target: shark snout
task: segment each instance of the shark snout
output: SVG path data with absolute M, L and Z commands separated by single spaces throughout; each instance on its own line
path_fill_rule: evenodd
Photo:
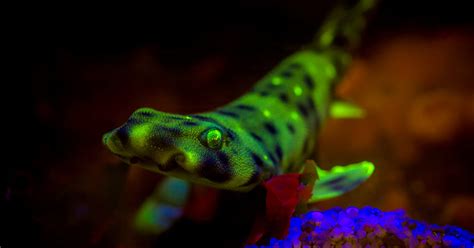
M 103 144 L 114 154 L 122 158 L 126 157 L 130 157 L 134 155 L 128 151 L 125 146 L 128 144 L 129 140 L 129 136 L 127 131 L 127 127 L 123 126 L 121 127 L 108 132 L 103 135 L 102 140 Z
M 161 172 L 192 173 L 194 172 L 194 166 L 190 165 L 194 162 L 192 154 L 184 151 L 178 148 L 171 142 L 169 138 L 159 135 L 159 132 L 154 132 L 148 127 L 137 124 L 126 123 L 122 126 L 111 131 L 103 135 L 103 144 L 114 154 L 130 165 L 140 165 L 149 169 Z

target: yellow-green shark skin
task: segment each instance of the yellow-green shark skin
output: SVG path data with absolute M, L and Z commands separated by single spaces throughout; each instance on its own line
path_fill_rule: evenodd
M 286 59 L 257 83 L 251 91 L 232 102 L 213 111 L 186 116 L 161 112 L 148 108 L 139 109 L 132 114 L 126 123 L 104 135 L 103 141 L 110 151 L 129 164 L 135 164 L 152 171 L 219 188 L 241 191 L 249 190 L 262 181 L 272 176 L 287 172 L 297 172 L 305 159 L 312 155 L 318 130 L 328 113 L 331 85 L 336 77 L 336 66 L 330 56 L 308 51 L 304 51 L 295 54 Z
M 111 151 L 129 164 L 135 164 L 156 172 L 219 188 L 243 191 L 249 190 L 263 180 L 282 173 L 298 171 L 304 160 L 310 157 L 314 150 L 315 138 L 321 124 L 326 118 L 329 105 L 330 87 L 336 76 L 336 67 L 330 56 L 326 56 L 309 51 L 304 51 L 289 57 L 256 84 L 252 91 L 236 100 L 214 111 L 187 116 L 166 113 L 147 108 L 143 108 L 134 112 L 125 124 L 104 135 L 103 142 Z
M 318 167 L 316 167 L 318 178 L 314 186 L 311 197 L 308 201 L 308 203 L 312 203 L 336 197 L 345 193 L 353 189 L 369 178 L 373 174 L 375 167 L 372 162 L 366 161 L 342 166 L 333 166 L 329 172 Z
M 315 149 L 316 138 L 321 126 L 329 114 L 344 116 L 362 116 L 353 108 L 350 112 L 347 106 L 339 107 L 339 112 L 330 111 L 331 95 L 333 85 L 341 76 L 350 59 L 349 53 L 342 47 L 333 43 L 336 37 L 346 39 L 348 44 L 354 43 L 362 25 L 362 15 L 374 1 L 363 0 L 352 9 L 338 8 L 326 21 L 316 39 L 315 46 L 304 49 L 288 57 L 260 80 L 255 85 L 248 93 L 220 108 L 207 112 L 188 115 L 181 115 L 162 112 L 149 108 L 142 108 L 135 111 L 123 125 L 103 135 L 103 142 L 109 150 L 128 164 L 140 166 L 148 170 L 189 181 L 222 189 L 247 192 L 263 181 L 275 175 L 292 172 L 299 172 L 305 160 L 310 159 Z M 355 182 L 362 183 L 356 175 L 352 177 L 339 174 L 337 180 L 328 180 L 319 186 L 332 186 L 340 195 Z M 373 172 L 362 166 L 360 174 L 364 180 Z

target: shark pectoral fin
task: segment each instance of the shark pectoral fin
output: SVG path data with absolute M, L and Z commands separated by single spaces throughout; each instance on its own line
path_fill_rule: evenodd
M 183 214 L 183 209 L 187 201 L 190 191 L 191 184 L 183 180 L 171 177 L 167 177 L 160 183 L 156 186 L 155 190 L 144 202 L 139 209 L 135 216 L 134 223 L 135 228 L 140 232 L 146 234 L 157 235 L 170 228 Z
M 351 164 L 344 166 L 334 166 L 331 170 L 327 171 L 316 166 L 317 173 L 319 178 L 314 185 L 311 197 L 307 203 L 312 203 L 323 200 L 339 196 L 355 188 L 368 179 L 373 174 L 375 167 L 371 162 L 365 161 L 357 163 Z
M 364 117 L 365 115 L 365 110 L 360 107 L 348 102 L 342 101 L 335 101 L 331 103 L 330 108 L 329 114 L 331 118 L 338 119 L 359 119 Z

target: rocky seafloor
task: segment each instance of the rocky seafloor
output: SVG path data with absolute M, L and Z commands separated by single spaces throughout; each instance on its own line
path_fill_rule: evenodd
M 362 208 L 353 207 L 343 208 L 334 208 L 323 211 L 312 211 L 297 217 L 292 217 L 288 235 L 283 240 L 271 239 L 269 244 L 264 246 L 250 245 L 246 248 L 263 247 L 340 247 L 459 247 L 474 248 L 474 235 L 466 230 L 450 225 L 442 226 L 428 223 L 412 219 L 407 216 L 406 212 L 402 210 L 390 211 L 382 211 L 376 208 L 366 206 Z

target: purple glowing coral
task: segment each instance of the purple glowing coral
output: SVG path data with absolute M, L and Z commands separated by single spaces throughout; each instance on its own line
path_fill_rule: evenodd
M 324 248 L 327 247 L 464 247 L 469 248 L 474 247 L 474 235 L 460 228 L 452 226 L 444 226 L 432 225 L 411 219 L 406 214 L 403 210 L 384 212 L 376 208 L 370 207 L 357 208 L 355 207 L 344 208 L 335 208 L 324 211 L 312 211 L 298 217 L 292 217 L 288 236 L 283 240 L 272 239 L 268 246 L 258 246 L 254 245 L 246 247 L 318 247 Z

